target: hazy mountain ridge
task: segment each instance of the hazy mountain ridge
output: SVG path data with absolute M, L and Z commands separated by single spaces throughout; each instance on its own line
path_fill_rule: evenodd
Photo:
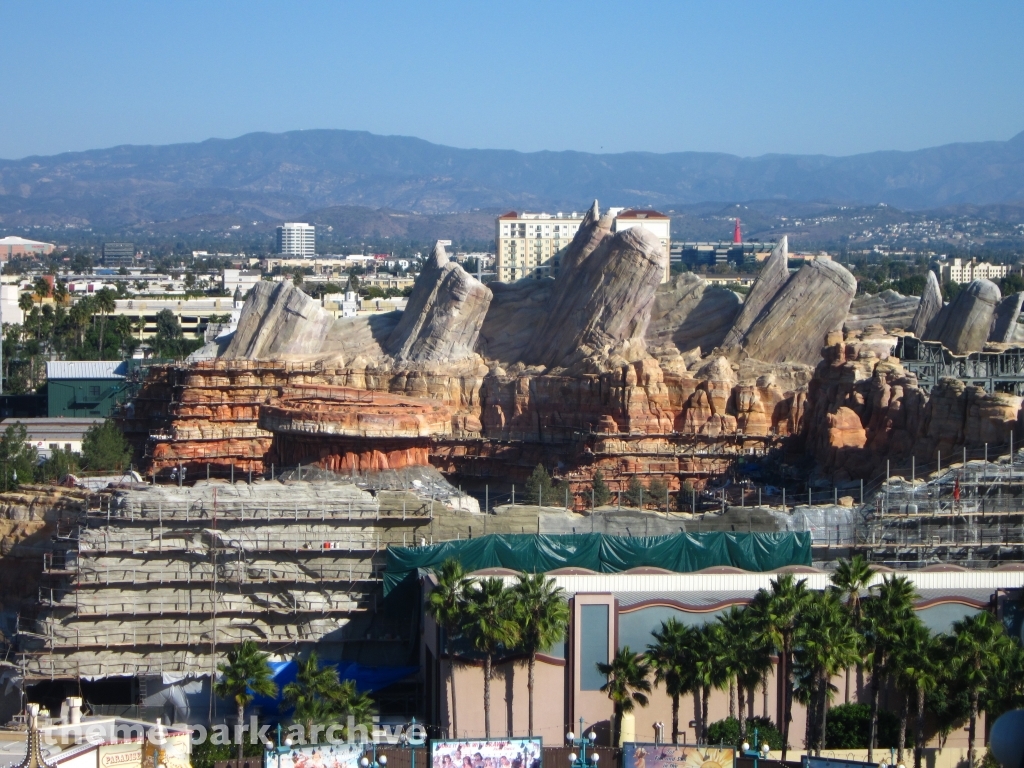
M 609 204 L 665 206 L 715 200 L 742 201 L 777 198 L 792 201 L 826 200 L 870 204 L 882 202 L 910 210 L 967 204 L 987 205 L 1024 200 L 1024 132 L 1008 141 L 953 144 L 910 152 L 885 151 L 845 157 L 778 155 L 745 158 L 719 153 L 626 153 L 601 155 L 570 151 L 523 153 L 507 150 L 454 149 L 419 139 L 337 130 L 312 130 L 278 134 L 254 133 L 237 138 L 161 146 L 127 146 L 0 162 L 0 222 L 9 226 L 64 221 L 104 225 L 173 221 L 213 213 L 276 220 L 335 205 L 438 213 L 486 208 L 580 209 L 596 196 Z

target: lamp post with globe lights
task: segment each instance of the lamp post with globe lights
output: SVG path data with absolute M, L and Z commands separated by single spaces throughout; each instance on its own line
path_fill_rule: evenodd
M 741 752 L 744 757 L 752 758 L 754 762 L 754 768 L 758 768 L 758 760 L 763 759 L 767 760 L 770 754 L 770 747 L 768 743 L 759 744 L 759 738 L 758 729 L 755 727 L 753 735 L 753 747 L 749 742 L 744 742 L 741 746 Z
M 890 747 L 890 761 L 886 762 L 883 758 L 879 765 L 879 768 L 906 768 L 905 764 L 901 761 L 897 764 L 895 753 L 896 751 L 894 747 Z
M 572 752 L 568 755 L 570 762 L 570 768 L 597 768 L 600 756 L 595 750 L 597 735 L 593 729 L 584 737 L 584 720 L 581 716 L 580 721 L 580 737 L 576 738 L 575 734 L 570 730 L 566 735 L 566 740 L 569 746 L 579 750 L 579 754 Z M 591 750 L 588 758 L 587 749 Z
M 277 761 L 277 768 L 280 768 L 282 755 L 289 752 L 293 746 L 293 740 L 289 737 L 282 738 L 282 727 L 279 722 L 276 729 L 277 740 L 275 746 L 274 742 L 268 739 L 264 742 L 264 746 L 266 755 L 265 765 L 269 768 L 271 755 L 276 755 Z
M 373 763 L 375 768 L 386 768 L 387 762 L 387 755 L 383 754 L 378 756 L 376 753 L 376 743 L 372 743 L 372 760 L 365 755 L 360 759 L 359 764 L 361 768 L 369 768 Z

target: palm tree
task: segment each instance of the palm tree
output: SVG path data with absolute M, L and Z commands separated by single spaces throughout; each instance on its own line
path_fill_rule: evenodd
M 569 620 L 569 612 L 564 590 L 556 586 L 554 580 L 545 578 L 543 574 L 530 575 L 522 572 L 513 588 L 518 610 L 517 620 L 520 628 L 520 645 L 528 654 L 528 735 L 534 736 L 534 695 L 535 669 L 537 654 L 548 650 L 556 643 L 564 638 Z
M 862 555 L 858 554 L 850 560 L 841 560 L 831 577 L 833 587 L 844 599 L 853 619 L 854 629 L 860 633 L 862 622 L 861 592 L 867 589 L 872 578 L 876 572 Z M 850 669 L 846 668 L 845 703 L 850 703 Z M 863 675 L 863 665 L 858 657 L 857 665 L 858 685 Z
M 916 594 L 914 586 L 905 576 L 884 577 L 880 584 L 872 588 L 877 593 L 864 603 L 864 623 L 867 666 L 871 669 L 871 719 L 868 749 L 868 762 L 873 762 L 873 752 L 877 742 L 879 695 L 883 682 L 889 675 L 893 656 L 902 645 L 914 618 L 913 605 Z
M 968 729 L 968 763 L 972 768 L 976 763 L 976 729 L 980 695 L 1000 669 L 999 651 L 1004 633 L 1003 626 L 987 610 L 973 616 L 969 616 L 953 624 L 953 669 L 968 691 L 970 702 L 970 715 Z
M 744 609 L 740 615 L 740 620 L 734 631 L 735 652 L 737 657 L 737 685 L 740 714 L 739 721 L 741 743 L 746 740 L 748 696 L 752 706 L 754 690 L 757 685 L 765 685 L 766 677 L 772 666 L 771 646 L 766 643 L 759 630 L 754 612 Z
M 463 631 L 470 640 L 474 649 L 484 655 L 484 708 L 486 737 L 491 737 L 490 714 L 490 696 L 494 657 L 503 650 L 516 647 L 520 639 L 520 627 L 516 620 L 516 608 L 515 597 L 500 578 L 490 578 L 481 581 L 467 591 L 467 604 Z
M 455 657 L 452 642 L 459 634 L 465 619 L 467 591 L 475 581 L 467 575 L 460 561 L 450 558 L 442 563 L 439 571 L 435 571 L 437 584 L 429 595 L 427 603 L 427 613 L 436 623 L 444 634 L 444 646 L 439 649 L 439 654 L 447 651 L 449 658 L 449 686 L 451 690 L 452 702 L 451 718 L 452 722 L 452 737 L 458 738 L 456 688 L 454 679 Z
M 648 701 L 647 694 L 651 693 L 651 684 L 648 679 L 651 669 L 645 658 L 634 653 L 629 646 L 623 646 L 613 658 L 610 664 L 597 663 L 598 670 L 607 677 L 607 681 L 601 688 L 612 702 L 614 709 L 613 729 L 611 735 L 611 746 L 615 746 L 621 727 L 621 718 L 624 713 L 632 712 L 636 704 L 646 708 Z
M 860 639 L 837 591 L 813 592 L 800 614 L 795 637 L 796 648 L 795 655 L 797 664 L 808 674 L 810 685 L 810 705 L 808 709 L 809 734 L 808 749 L 813 745 L 818 755 L 825 745 L 828 705 L 832 690 L 831 678 L 854 663 L 859 657 Z
M 782 758 L 785 762 L 789 741 L 789 732 L 792 719 L 792 701 L 793 697 L 792 666 L 793 638 L 798 616 L 809 594 L 804 580 L 796 581 L 792 574 L 785 574 L 770 582 L 770 590 L 759 589 L 750 606 L 764 640 L 772 645 L 779 654 L 779 674 L 784 684 L 782 728 Z
M 233 698 L 237 708 L 237 725 L 240 730 L 244 725 L 245 708 L 257 695 L 268 697 L 276 696 L 278 689 L 272 678 L 272 671 L 267 661 L 269 654 L 260 651 L 253 640 L 245 640 L 238 647 L 227 654 L 227 664 L 221 663 L 217 667 L 221 677 L 215 684 L 214 691 L 220 698 Z M 238 729 L 237 758 L 240 765 L 243 758 L 243 740 Z
M 106 316 L 114 312 L 116 308 L 115 295 L 109 288 L 103 288 L 95 294 L 95 307 L 100 319 L 100 327 L 98 345 L 98 350 L 99 356 L 102 360 Z
M 664 683 L 666 692 L 672 698 L 672 744 L 678 744 L 679 736 L 679 705 L 680 697 L 693 691 L 697 684 L 694 672 L 693 646 L 695 630 L 683 624 L 673 617 L 661 624 L 660 629 L 652 632 L 655 643 L 648 646 L 646 656 L 647 661 L 655 673 L 654 684 Z
M 898 652 L 896 664 L 896 679 L 899 686 L 904 692 L 904 700 L 901 712 L 899 758 L 902 762 L 905 743 L 905 737 L 910 693 L 914 695 L 916 710 L 914 764 L 914 768 L 920 768 L 923 754 L 925 715 L 925 700 L 927 692 L 935 688 L 938 682 L 937 660 L 941 658 L 942 652 L 939 641 L 931 635 L 930 631 L 919 618 L 912 626 L 903 646 Z
M 303 725 L 307 737 L 311 732 L 313 723 L 327 723 L 334 719 L 333 699 L 337 694 L 339 683 L 337 671 L 334 667 L 320 668 L 317 655 L 313 650 L 305 661 L 300 661 L 296 680 L 284 686 L 282 693 L 285 700 L 294 708 L 293 719 Z
M 729 690 L 729 717 L 736 717 L 737 693 L 737 679 L 741 670 L 741 638 L 744 632 L 745 614 L 744 609 L 733 605 L 725 614 L 717 616 L 721 626 L 717 634 L 718 644 L 717 660 L 721 667 L 722 673 L 728 682 Z M 741 717 L 744 707 L 745 697 L 742 691 L 739 695 L 739 706 Z
M 343 680 L 331 692 L 329 702 L 334 719 L 345 723 L 344 730 L 346 740 L 351 740 L 354 736 L 348 732 L 348 718 L 351 717 L 354 726 L 364 725 L 368 728 L 372 726 L 374 717 L 377 712 L 373 701 L 368 694 L 359 693 L 353 680 Z

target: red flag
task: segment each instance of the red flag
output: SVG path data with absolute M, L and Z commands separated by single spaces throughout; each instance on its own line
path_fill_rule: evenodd
M 955 483 L 953 491 L 953 495 L 954 501 L 960 501 L 960 488 L 959 475 L 955 479 Z

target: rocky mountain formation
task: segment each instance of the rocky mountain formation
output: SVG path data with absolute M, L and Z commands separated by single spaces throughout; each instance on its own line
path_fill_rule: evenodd
M 856 281 L 841 265 L 822 259 L 789 274 L 785 238 L 768 259 L 746 298 L 687 274 L 661 285 L 658 242 L 639 228 L 614 234 L 595 204 L 563 258 L 557 278 L 484 286 L 436 247 L 415 285 L 406 313 L 336 319 L 290 283 L 260 283 L 244 308 L 237 332 L 220 359 L 167 372 L 147 384 L 155 396 L 139 398 L 134 416 L 141 434 L 163 418 L 165 435 L 148 447 L 155 471 L 187 464 L 200 473 L 204 463 L 260 472 L 275 467 L 314 463 L 340 471 L 390 468 L 431 462 L 445 471 L 519 478 L 540 462 L 556 467 L 581 490 L 597 468 L 620 486 L 636 473 L 661 475 L 674 487 L 684 478 L 700 484 L 742 453 L 759 453 L 783 446 L 809 446 L 826 470 L 856 476 L 887 455 L 902 455 L 939 438 L 935 419 L 907 415 L 930 400 L 890 358 L 898 330 L 914 325 L 958 352 L 1015 336 L 1020 299 L 1003 300 L 994 284 L 979 280 L 944 308 L 932 280 L 923 300 L 889 292 L 855 299 Z M 969 441 L 985 430 L 963 425 L 992 407 L 986 401 L 943 439 Z M 893 390 L 881 396 L 865 382 L 879 379 Z M 879 401 L 900 414 L 884 416 Z

